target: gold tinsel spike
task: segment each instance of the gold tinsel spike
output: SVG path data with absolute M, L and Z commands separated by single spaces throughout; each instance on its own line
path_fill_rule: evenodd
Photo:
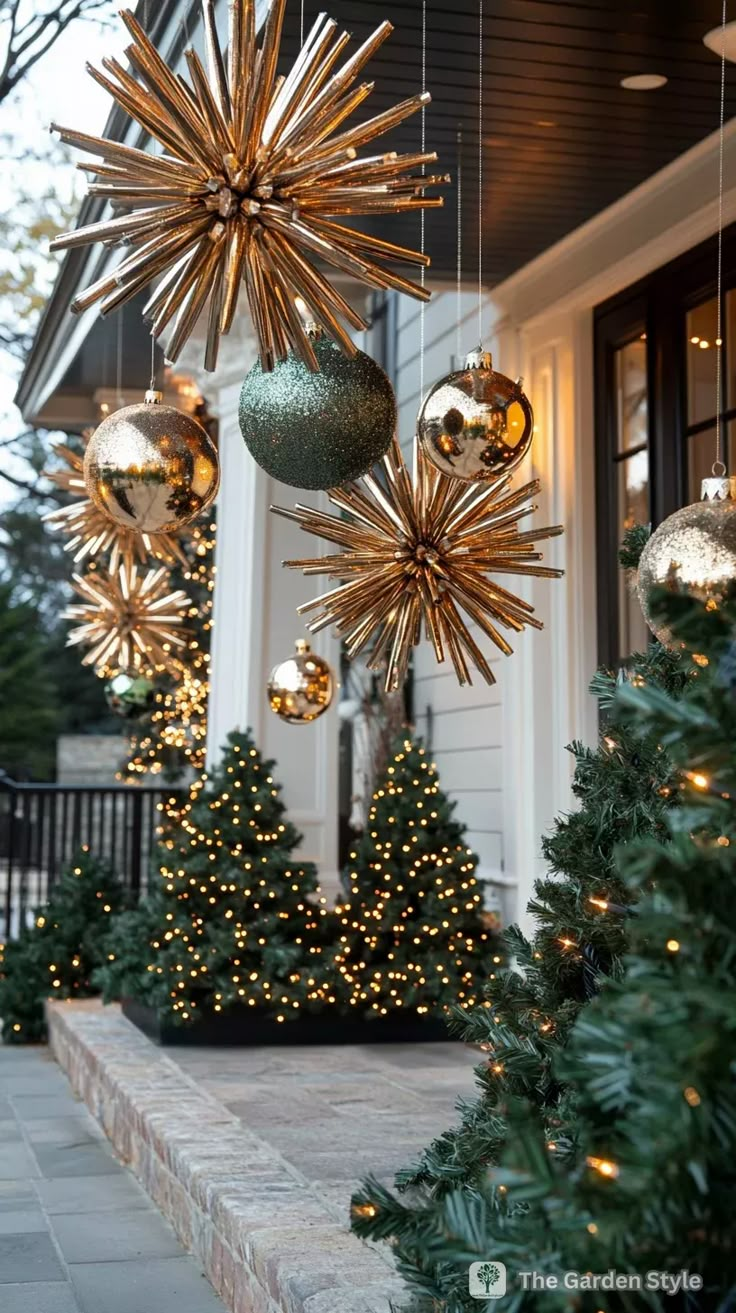
M 520 632 L 527 626 L 542 628 L 529 603 L 500 585 L 494 576 L 508 574 L 555 578 L 564 572 L 538 565 L 532 540 L 550 538 L 563 532 L 560 525 L 520 533 L 518 525 L 533 510 L 527 499 L 539 489 L 536 482 L 510 493 L 508 475 L 480 487 L 442 476 L 418 449 L 413 480 L 406 466 L 397 441 L 383 461 L 383 478 L 367 475 L 359 483 L 331 491 L 329 497 L 339 514 L 331 515 L 299 504 L 294 510 L 273 506 L 272 511 L 298 523 L 305 531 L 337 544 L 343 551 L 327 556 L 284 561 L 285 566 L 339 580 L 336 586 L 299 608 L 299 613 L 317 613 L 308 626 L 314 632 L 332 624 L 345 641 L 349 658 L 368 648 L 370 668 L 386 667 L 386 690 L 397 689 L 407 672 L 411 650 L 425 634 L 431 642 L 439 664 L 449 656 L 460 684 L 470 683 L 472 665 L 489 684 L 495 682 L 492 669 L 469 629 L 462 613 L 506 656 L 513 651 L 497 626 Z
M 150 671 L 157 665 L 168 662 L 172 649 L 183 649 L 187 643 L 183 620 L 191 601 L 181 589 L 172 590 L 169 570 L 164 565 L 143 574 L 134 563 L 131 567 L 121 564 L 116 572 L 98 570 L 91 576 L 73 575 L 73 586 L 81 601 L 67 607 L 61 617 L 76 622 L 67 639 L 67 646 L 83 645 L 88 648 L 82 664 L 124 670 L 132 669 Z
M 341 65 L 350 36 L 324 15 L 318 17 L 289 73 L 276 76 L 286 0 L 272 0 L 260 47 L 256 46 L 254 0 L 231 0 L 227 57 L 218 45 L 213 0 L 202 0 L 207 68 L 193 50 L 185 53 L 190 82 L 170 69 L 129 10 L 121 15 L 134 41 L 128 50 L 131 72 L 112 59 L 103 60 L 104 72 L 88 71 L 163 150 L 153 153 L 58 126 L 62 141 L 102 158 L 102 163 L 81 166 L 95 178 L 89 192 L 114 203 L 113 216 L 55 239 L 52 251 L 97 242 L 134 244 L 135 250 L 74 300 L 77 313 L 100 301 L 103 314 L 120 306 L 162 274 L 164 283 L 145 309 L 157 338 L 178 315 L 166 354 L 176 360 L 208 299 L 206 368 L 215 368 L 219 336 L 230 329 L 243 282 L 259 342 L 263 367 L 269 368 L 293 346 L 310 369 L 316 368 L 293 304 L 292 292 L 301 296 L 313 318 L 350 354 L 355 349 L 343 325 L 357 329 L 362 322 L 318 268 L 317 259 L 374 287 L 404 291 L 421 300 L 429 295 L 422 286 L 388 269 L 391 261 L 428 265 L 424 255 L 332 221 L 335 217 L 397 213 L 441 205 L 441 198 L 426 193 L 447 183 L 447 175 L 419 172 L 436 158 L 433 152 L 401 156 L 392 151 L 360 158 L 357 153 L 429 103 L 427 92 L 409 98 L 363 122 L 346 127 L 374 84 L 357 80 L 364 66 L 393 29 L 387 20 Z

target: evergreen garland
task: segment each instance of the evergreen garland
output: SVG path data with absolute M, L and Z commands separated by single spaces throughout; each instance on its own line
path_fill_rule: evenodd
M 364 1237 L 392 1240 L 400 1266 L 422 1309 L 478 1309 L 478 1301 L 468 1294 L 467 1267 L 448 1262 L 443 1242 L 449 1227 L 447 1211 L 469 1210 L 481 1235 L 488 1217 L 504 1204 L 503 1193 L 484 1191 L 488 1168 L 499 1161 L 509 1139 L 509 1103 L 521 1098 L 534 1108 L 545 1143 L 553 1144 L 559 1162 L 575 1153 L 576 1129 L 568 1088 L 555 1062 L 578 1016 L 606 978 L 620 976 L 637 893 L 620 875 L 615 861 L 618 846 L 644 836 L 665 837 L 667 816 L 679 800 L 676 769 L 656 733 L 626 717 L 616 697 L 622 687 L 646 687 L 678 700 L 691 685 L 694 668 L 686 658 L 656 646 L 632 659 L 626 672 L 600 671 L 591 685 L 606 719 L 597 750 L 575 743 L 570 748 L 576 762 L 573 789 L 580 808 L 560 818 L 542 844 L 550 874 L 535 883 L 535 895 L 529 906 L 538 928 L 530 941 L 514 926 L 505 935 L 506 946 L 517 965 L 488 984 L 482 1007 L 455 1011 L 457 1031 L 490 1055 L 477 1072 L 481 1097 L 460 1107 L 460 1123 L 429 1146 L 418 1164 L 399 1173 L 396 1181 L 404 1200 L 371 1179 L 353 1199 L 353 1228 Z

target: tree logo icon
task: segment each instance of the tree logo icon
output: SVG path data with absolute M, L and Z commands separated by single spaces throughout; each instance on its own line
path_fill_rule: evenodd
M 503 1263 L 495 1261 L 487 1261 L 471 1264 L 469 1268 L 469 1292 L 472 1297 L 486 1299 L 496 1299 L 505 1295 L 507 1283 L 506 1276 L 506 1268 Z

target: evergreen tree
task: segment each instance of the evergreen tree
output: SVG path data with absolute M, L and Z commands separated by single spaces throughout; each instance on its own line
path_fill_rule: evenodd
M 733 1101 L 736 1037 L 736 599 L 716 611 L 685 597 L 664 597 L 661 613 L 700 671 L 680 699 L 652 685 L 622 688 L 617 705 L 631 725 L 661 741 L 673 764 L 681 804 L 666 814 L 666 829 L 618 849 L 618 875 L 636 903 L 623 970 L 578 1017 L 566 1048 L 555 1055 L 555 1075 L 568 1089 L 568 1117 L 560 1135 L 551 1141 L 537 1107 L 512 1099 L 507 1106 L 510 1129 L 503 1161 L 470 1191 L 451 1193 L 436 1209 L 424 1241 L 438 1271 L 454 1274 L 455 1288 L 439 1307 L 450 1310 L 480 1307 L 461 1290 L 468 1263 L 490 1255 L 514 1272 L 532 1269 L 557 1279 L 557 1289 L 524 1293 L 513 1280 L 505 1307 L 512 1311 L 569 1309 L 572 1293 L 564 1289 L 563 1272 L 583 1274 L 574 1305 L 582 1311 L 684 1307 L 691 1313 L 725 1313 L 736 1300 L 736 1248 L 732 1242 L 736 1187 L 736 1115 Z M 674 1280 L 685 1270 L 703 1280 L 674 1301 L 660 1285 L 625 1296 L 618 1290 L 587 1287 L 584 1274 L 608 1272 L 665 1273 Z
M 128 994 L 185 1024 L 207 1008 L 219 1012 L 237 1004 L 260 1006 L 283 1022 L 327 998 L 336 1001 L 326 984 L 325 900 L 313 901 L 318 892 L 315 867 L 292 856 L 301 836 L 287 818 L 271 773 L 274 763 L 262 759 L 249 732 L 231 733 L 222 760 L 210 779 L 206 774 L 192 785 L 186 806 L 172 811 L 160 845 L 161 867 L 155 890 L 140 908 L 116 922 L 108 944 L 109 962 L 99 977 L 107 998 Z
M 446 1232 L 446 1209 L 469 1206 L 483 1187 L 489 1166 L 499 1161 L 509 1137 L 508 1102 L 521 1097 L 535 1108 L 546 1142 L 557 1144 L 560 1154 L 574 1131 L 565 1129 L 570 1121 L 568 1088 L 554 1064 L 555 1055 L 565 1046 L 575 1020 L 606 978 L 620 976 L 636 893 L 616 870 L 617 846 L 643 836 L 665 836 L 667 817 L 679 799 L 676 770 L 656 733 L 624 716 L 616 699 L 617 689 L 628 685 L 662 690 L 676 703 L 691 683 L 693 668 L 686 658 L 657 646 L 631 659 L 627 673 L 599 672 L 592 684 L 605 720 L 597 750 L 571 744 L 575 765 L 573 788 L 579 809 L 559 818 L 542 845 L 550 874 L 537 882 L 529 909 L 537 924 L 531 941 L 513 926 L 504 939 L 517 964 L 487 984 L 482 1007 L 456 1011 L 457 1027 L 465 1038 L 491 1055 L 476 1072 L 481 1096 L 462 1107 L 460 1123 L 429 1146 L 418 1166 L 400 1172 L 396 1181 L 407 1202 L 370 1180 L 354 1200 L 353 1225 L 361 1236 L 393 1239 L 402 1269 L 426 1308 L 478 1308 L 477 1300 L 468 1295 L 467 1265 L 448 1263 L 438 1239 Z
M 341 930 L 337 965 L 350 992 L 350 1003 L 371 1015 L 386 1016 L 401 1010 L 425 1015 L 461 1000 L 470 1006 L 479 998 L 483 985 L 499 961 L 497 937 L 485 922 L 480 889 L 475 878 L 478 857 L 464 844 L 465 829 L 453 816 L 455 806 L 440 789 L 436 769 L 421 744 L 404 736 L 398 742 L 374 795 L 366 829 L 352 852 L 344 881 L 352 900 L 336 910 Z
M 20 779 L 52 777 L 55 769 L 56 738 L 59 717 L 55 689 L 45 663 L 45 640 L 33 605 L 19 600 L 11 583 L 0 580 L 0 769 Z
M 85 847 L 75 862 L 67 868 L 51 891 L 48 903 L 36 911 L 33 925 L 22 929 L 19 938 L 5 945 L 0 980 L 0 1012 L 3 1040 L 7 1043 L 28 1043 L 43 1040 L 46 1034 L 44 1003 L 48 997 L 63 999 L 87 997 L 98 992 L 92 982 L 92 974 L 104 959 L 103 940 L 112 915 L 120 912 L 124 904 L 124 888 L 111 870 L 90 856 Z

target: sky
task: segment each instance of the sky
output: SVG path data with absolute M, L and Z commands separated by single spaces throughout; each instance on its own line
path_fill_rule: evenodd
M 130 40 L 117 14 L 119 2 L 111 0 L 108 9 L 102 11 L 105 24 L 82 20 L 72 24 L 19 88 L 15 96 L 0 109 L 0 132 L 4 146 L 9 137 L 13 146 L 0 157 L 0 194 L 3 208 L 12 214 L 17 190 L 18 165 L 12 157 L 26 147 L 42 158 L 23 165 L 26 188 L 55 186 L 64 200 L 76 194 L 81 202 L 84 189 L 84 176 L 75 169 L 71 151 L 68 164 L 44 161 L 45 154 L 54 148 L 47 126 L 53 121 L 97 134 L 102 132 L 111 107 L 111 98 L 86 74 L 85 65 L 89 61 L 99 67 L 103 56 L 114 55 L 124 63 L 123 50 Z M 0 352 L 0 439 L 17 431 L 21 422 L 13 403 L 20 367 L 19 362 Z M 50 283 L 62 257 L 57 255 L 44 262 Z M 0 485 L 0 504 L 15 497 L 9 485 Z M 10 470 L 23 478 L 26 471 L 24 466 L 10 462 Z M 0 52 L 5 52 L 0 28 Z M 28 11 L 37 6 L 30 0 Z

